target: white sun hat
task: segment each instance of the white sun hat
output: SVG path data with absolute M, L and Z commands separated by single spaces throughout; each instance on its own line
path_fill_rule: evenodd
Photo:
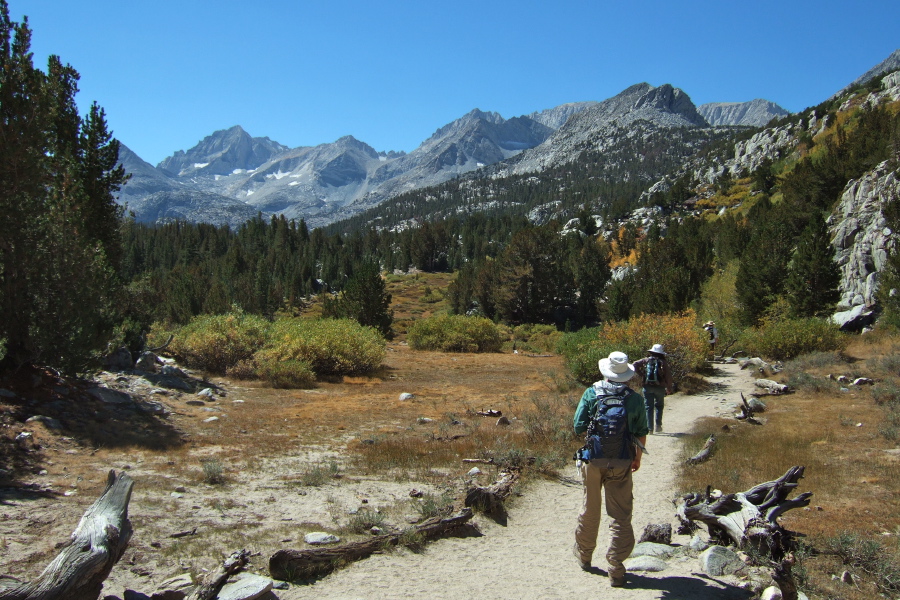
M 625 353 L 618 351 L 613 351 L 608 357 L 599 360 L 598 365 L 600 372 L 608 381 L 617 382 L 625 382 L 631 379 L 635 374 L 633 365 L 628 362 L 628 357 Z
M 647 350 L 649 352 L 661 355 L 666 356 L 666 353 L 662 344 L 654 344 L 651 349 Z

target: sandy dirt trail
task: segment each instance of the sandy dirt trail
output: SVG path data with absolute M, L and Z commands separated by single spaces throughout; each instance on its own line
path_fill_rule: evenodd
M 600 535 L 591 573 L 581 571 L 572 553 L 575 523 L 582 503 L 582 490 L 573 464 L 561 482 L 539 482 L 528 487 L 511 508 L 507 526 L 503 527 L 481 517 L 478 521 L 483 537 L 447 538 L 429 545 L 422 553 L 400 551 L 357 562 L 311 585 L 294 587 L 277 593 L 282 600 L 324 599 L 436 598 L 449 600 L 479 598 L 503 599 L 608 598 L 644 600 L 657 599 L 746 599 L 751 595 L 732 578 L 712 578 L 700 572 L 696 558 L 670 559 L 668 570 L 658 573 L 629 573 L 627 588 L 610 588 L 605 572 L 605 549 L 608 544 L 607 520 L 601 523 Z M 637 537 L 647 523 L 675 522 L 673 505 L 675 464 L 678 459 L 678 438 L 689 431 L 695 419 L 732 411 L 734 404 L 740 402 L 740 392 L 752 389 L 752 376 L 735 365 L 718 365 L 709 393 L 695 395 L 676 394 L 667 398 L 664 414 L 665 433 L 647 437 L 649 455 L 644 458 L 641 470 L 635 474 L 635 510 L 633 522 Z M 686 543 L 688 538 L 676 535 L 672 543 Z

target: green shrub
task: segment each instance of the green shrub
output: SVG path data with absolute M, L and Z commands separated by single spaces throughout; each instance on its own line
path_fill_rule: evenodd
M 528 351 L 540 353 L 545 353 L 554 352 L 563 336 L 563 332 L 560 332 L 554 325 L 534 324 L 524 324 L 515 327 L 512 331 L 512 336 L 515 341 L 517 348 Z
M 386 351 L 384 338 L 373 328 L 363 326 L 351 319 L 329 319 L 313 320 L 294 318 L 277 320 L 271 327 L 271 336 L 266 346 L 255 354 L 254 359 L 257 365 L 265 369 L 267 373 L 276 373 L 275 363 L 289 361 L 298 369 L 303 362 L 318 376 L 327 375 L 353 375 L 371 372 L 382 364 Z
M 708 344 L 705 332 L 696 325 L 696 314 L 690 310 L 680 314 L 670 315 L 642 315 L 623 322 L 606 323 L 601 327 L 566 335 L 559 346 L 559 350 L 566 358 L 566 362 L 574 377 L 585 385 L 599 378 L 598 361 L 606 357 L 613 351 L 624 351 L 632 362 L 646 355 L 648 349 L 657 343 L 664 344 L 676 383 L 689 372 L 700 369 L 705 363 L 708 350 Z
M 226 480 L 224 472 L 224 467 L 218 459 L 214 458 L 210 458 L 208 459 L 202 459 L 201 464 L 204 475 L 204 481 L 211 485 L 219 485 L 225 483 Z
M 502 342 L 498 328 L 491 320 L 481 317 L 472 317 L 460 315 L 441 315 L 417 321 L 408 330 L 408 340 L 410 347 L 416 350 L 432 350 L 448 352 L 495 352 L 500 350 Z
M 847 338 L 834 323 L 823 319 L 813 318 L 786 318 L 772 322 L 766 322 L 762 326 L 745 331 L 739 343 L 740 347 L 753 355 L 778 360 L 787 360 L 807 353 L 818 352 L 841 351 L 846 347 Z
M 293 359 L 281 360 L 274 358 L 264 350 L 256 354 L 255 365 L 255 373 L 258 378 L 266 381 L 276 388 L 302 388 L 312 386 L 316 380 L 316 375 L 307 361 Z
M 203 315 L 195 317 L 186 325 L 174 332 L 174 337 L 168 348 L 186 366 L 224 375 L 228 368 L 236 365 L 239 361 L 248 359 L 258 350 L 262 348 L 267 336 L 269 323 L 261 317 L 237 310 L 223 315 Z

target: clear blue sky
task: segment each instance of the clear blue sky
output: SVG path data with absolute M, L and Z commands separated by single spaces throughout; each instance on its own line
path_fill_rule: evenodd
M 792 0 L 743 2 L 560 0 L 556 2 L 469 0 L 453 1 L 261 0 L 257 2 L 178 0 L 8 0 L 14 20 L 29 16 L 36 64 L 45 69 L 48 54 L 57 54 L 81 73 L 79 103 L 83 111 L 95 100 L 104 107 L 114 135 L 152 165 L 179 149 L 186 150 L 214 131 L 241 124 L 252 136 L 267 136 L 290 147 L 316 145 L 350 134 L 379 150 L 412 150 L 438 128 L 477 107 L 508 118 L 574 101 L 603 100 L 636 83 L 671 84 L 684 90 L 696 104 L 766 98 L 794 112 L 819 103 L 900 48 L 900 1 L 890 0 L 848 2 Z

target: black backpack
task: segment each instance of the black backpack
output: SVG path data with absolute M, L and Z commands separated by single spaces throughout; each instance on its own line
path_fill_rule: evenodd
M 646 364 L 645 375 L 645 379 L 644 377 L 645 384 L 655 385 L 659 386 L 663 385 L 663 367 L 662 360 L 656 357 L 650 357 Z
M 609 459 L 633 459 L 633 446 L 632 437 L 628 429 L 628 417 L 625 405 L 625 398 L 632 392 L 627 386 L 615 394 L 598 396 L 594 415 L 589 422 L 585 440 L 585 446 L 577 452 L 575 458 L 585 461 L 598 458 Z

